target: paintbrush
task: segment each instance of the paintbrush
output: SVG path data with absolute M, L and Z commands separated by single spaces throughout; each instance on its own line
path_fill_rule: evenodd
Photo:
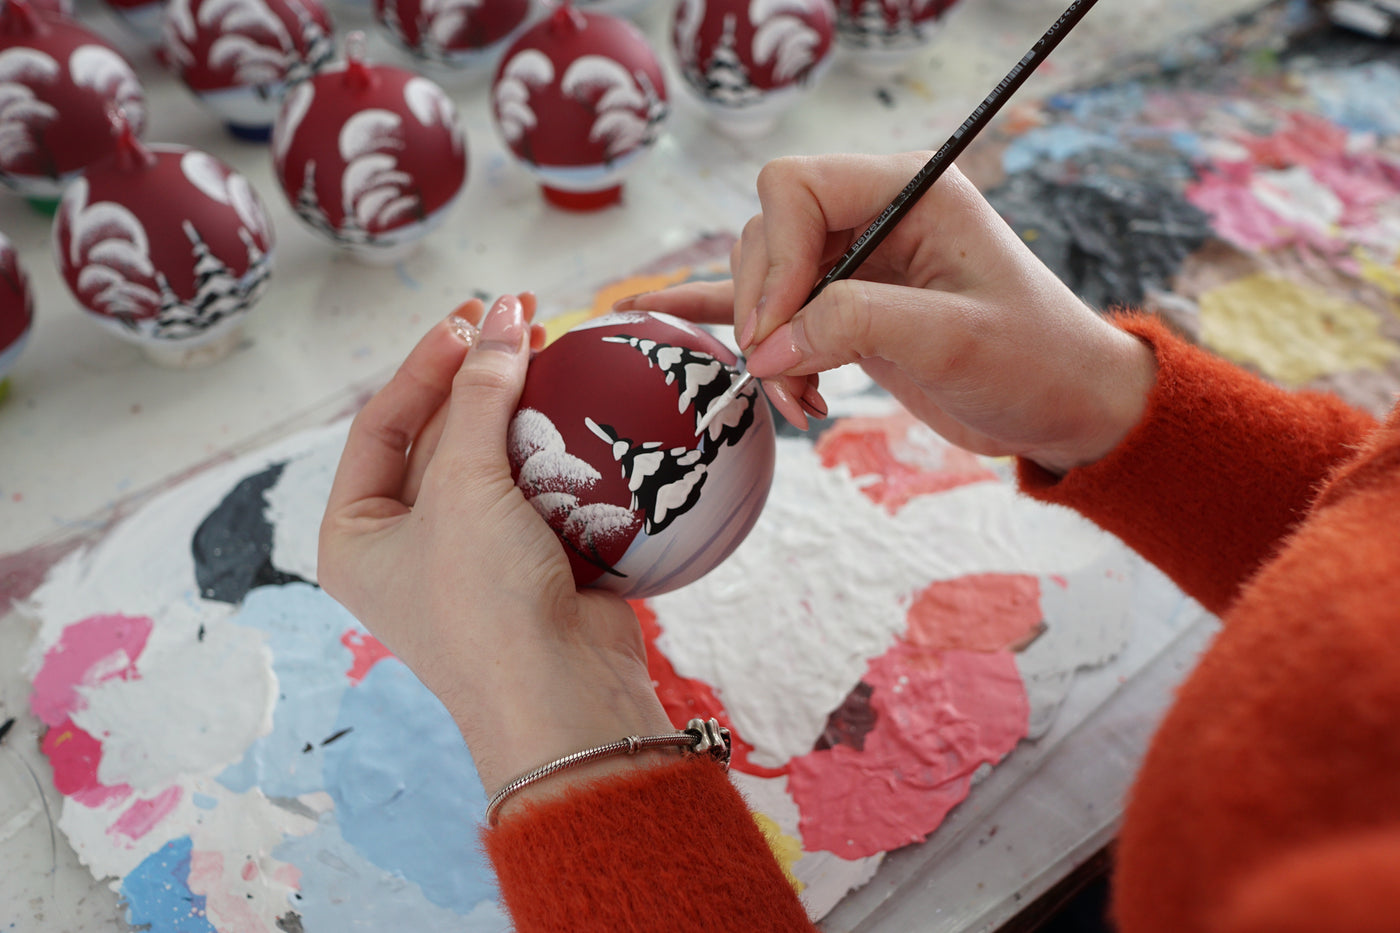
M 809 304 L 830 284 L 850 277 L 878 247 L 898 223 L 946 171 L 1032 73 L 1095 4 L 1098 0 L 1075 0 L 972 112 L 897 196 L 851 245 L 812 290 L 803 305 Z M 755 379 L 746 371 L 735 379 L 727 390 L 712 403 L 697 425 L 696 435 L 701 434 L 721 411 L 728 405 Z

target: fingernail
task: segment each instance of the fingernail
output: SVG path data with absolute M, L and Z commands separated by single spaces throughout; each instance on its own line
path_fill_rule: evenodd
M 454 313 L 447 320 L 450 331 L 470 349 L 475 346 L 478 341 L 480 333 L 477 327 L 465 318 Z
M 478 345 L 480 349 L 512 353 L 518 352 L 525 332 L 525 324 L 522 304 L 514 295 L 506 295 L 501 297 L 493 304 L 483 320 L 480 333 L 480 341 Z
M 637 308 L 642 298 L 649 294 L 648 291 L 627 296 L 613 303 L 612 309 L 616 311 L 624 311 L 633 310 Z
M 739 345 L 741 349 L 746 351 L 751 347 L 754 334 L 756 330 L 758 316 L 756 307 L 749 315 L 745 321 L 739 337 Z
M 747 356 L 747 370 L 759 378 L 771 377 L 787 371 L 802 361 L 807 355 L 801 321 L 795 320 L 781 326 L 771 334 Z
M 776 381 L 762 383 L 763 389 L 780 413 L 791 423 L 800 430 L 807 430 L 809 423 L 807 415 L 801 406 L 781 383 Z
M 809 414 L 820 419 L 826 418 L 829 410 L 827 404 L 819 391 L 813 386 L 809 385 L 805 389 L 799 401 L 804 410 Z

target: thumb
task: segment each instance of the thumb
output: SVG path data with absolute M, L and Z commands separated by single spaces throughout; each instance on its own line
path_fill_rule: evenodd
M 526 307 L 518 296 L 506 295 L 496 300 L 483 319 L 475 346 L 466 356 L 454 379 L 443 431 L 429 471 L 441 464 L 460 477 L 482 477 L 484 472 L 503 469 L 507 463 L 506 446 L 508 425 L 518 403 L 526 375 L 530 346 Z
M 968 305 L 960 296 L 918 288 L 851 279 L 833 283 L 788 322 L 778 328 L 747 355 L 746 367 L 755 377 L 767 379 L 779 375 L 802 376 L 873 358 L 885 359 L 905 370 L 936 369 L 959 341 L 950 338 Z

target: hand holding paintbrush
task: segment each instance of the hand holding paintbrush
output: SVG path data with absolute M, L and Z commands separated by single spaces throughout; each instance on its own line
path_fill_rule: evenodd
M 881 244 L 898 223 L 946 171 L 1036 68 L 1095 4 L 1098 0 L 1075 0 L 1007 74 L 880 214 L 831 267 L 811 291 L 803 305 L 810 304 L 829 284 L 851 277 Z M 698 436 L 726 405 L 733 401 L 754 377 L 751 369 L 738 378 L 726 393 L 715 401 L 697 426 Z M 744 336 L 750 338 L 757 333 L 757 308 L 746 325 Z
M 1084 305 L 1028 248 L 955 167 L 906 208 L 900 223 L 883 227 L 883 243 L 860 266 L 859 275 L 836 281 L 809 298 L 813 282 L 865 232 L 897 191 L 930 162 L 928 152 L 887 156 L 849 155 L 778 159 L 764 168 L 758 183 L 762 213 L 749 222 L 732 258 L 733 281 L 687 283 L 625 300 L 617 308 L 655 310 L 714 325 L 738 320 L 750 373 L 763 379 L 767 395 L 790 421 L 805 428 L 808 410 L 821 415 L 825 404 L 806 380 L 812 375 L 856 361 L 915 416 L 952 442 L 979 454 L 1024 456 L 1057 473 L 1093 460 L 1110 450 L 1138 420 L 1155 377 L 1155 360 L 1147 348 Z M 807 387 L 799 402 L 788 386 Z

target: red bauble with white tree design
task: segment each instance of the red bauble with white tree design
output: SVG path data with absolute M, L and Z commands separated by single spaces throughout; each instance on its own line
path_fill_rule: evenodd
M 425 61 L 457 67 L 468 67 L 483 63 L 498 51 L 527 21 L 531 7 L 531 0 L 374 0 L 374 16 L 394 41 L 415 56 Z
M 636 312 L 607 315 L 575 327 L 532 358 L 520 402 L 509 429 L 508 452 L 516 485 L 558 535 L 579 585 L 606 588 L 631 598 L 651 597 L 684 586 L 715 568 L 743 541 L 759 516 L 771 486 L 776 452 L 774 418 L 755 385 L 751 385 L 699 432 L 700 421 L 737 376 L 737 358 L 721 341 L 695 324 L 662 314 Z
M 265 289 L 272 267 L 273 230 L 262 203 L 246 178 L 207 152 L 179 145 L 141 145 L 125 127 L 120 128 L 118 153 L 91 167 L 65 191 L 54 221 L 54 248 L 60 272 L 81 305 L 111 332 L 143 346 L 157 361 L 186 366 L 211 360 L 225 353 L 238 326 Z
M 676 60 L 686 84 L 707 109 L 715 126 L 730 135 L 749 138 L 770 131 L 777 118 L 811 89 L 832 58 L 835 14 L 830 0 L 681 0 L 673 17 L 671 38 Z
M 957 0 L 835 0 L 837 15 L 836 29 L 838 46 L 859 70 L 876 77 L 883 77 L 899 72 L 917 51 L 927 45 L 937 33 L 943 16 Z
M 545 196 L 553 203 L 572 209 L 596 209 L 620 200 L 622 180 L 656 141 L 659 126 L 668 111 L 664 78 L 656 54 L 640 30 L 626 19 L 599 13 L 584 13 L 566 2 L 516 40 L 503 56 L 492 85 L 493 113 L 497 127 L 511 150 L 542 185 Z
M 0 5 L 0 183 L 31 199 L 57 199 L 66 184 L 87 166 L 115 151 L 115 141 L 110 131 L 110 110 L 121 109 L 138 134 L 144 126 L 146 110 L 144 90 L 127 61 L 103 38 L 60 15 L 33 9 L 25 0 L 8 0 Z
M 34 301 L 27 276 L 20 263 L 16 249 L 4 235 L 0 233 L 0 399 L 3 399 L 8 384 L 6 376 L 22 350 L 32 326 Z
M 272 140 L 275 175 L 298 216 L 310 227 L 363 260 L 391 262 L 406 254 L 421 237 L 441 222 L 467 179 L 467 144 L 453 102 L 437 84 L 406 69 L 363 62 L 352 49 L 347 58 L 292 88 L 279 114 Z
M 333 48 L 331 21 L 319 0 L 168 0 L 164 20 L 164 50 L 170 66 L 205 106 L 217 115 L 234 135 L 253 140 L 267 140 L 286 88 L 314 72 L 332 58 Z

